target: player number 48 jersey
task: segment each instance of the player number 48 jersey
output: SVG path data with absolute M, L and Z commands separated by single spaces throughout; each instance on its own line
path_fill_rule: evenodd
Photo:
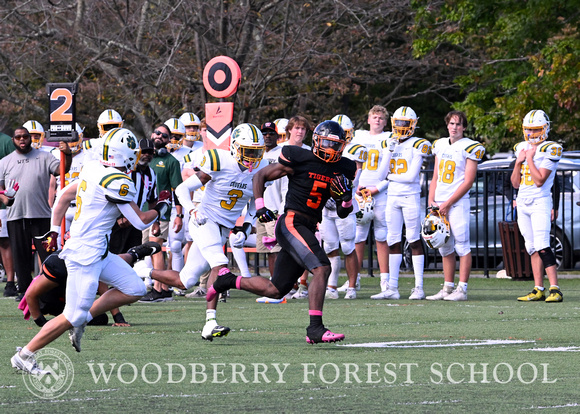
M 465 180 L 465 170 L 468 159 L 478 162 L 482 159 L 485 153 L 485 148 L 478 142 L 464 137 L 451 145 L 450 138 L 442 138 L 434 142 L 432 148 L 433 154 L 437 157 L 438 163 L 435 167 L 438 173 L 438 181 L 435 196 L 435 202 L 443 202 L 451 197 L 451 196 Z M 465 198 L 469 197 L 469 191 L 462 197 Z

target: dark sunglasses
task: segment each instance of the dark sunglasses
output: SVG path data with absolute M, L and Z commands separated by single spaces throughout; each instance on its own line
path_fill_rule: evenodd
M 265 135 L 277 135 L 277 133 L 273 131 L 263 131 L 262 134 Z
M 156 130 L 155 129 L 154 134 L 160 136 L 164 139 L 166 139 L 170 136 L 169 135 L 158 130 Z
M 23 139 L 21 138 L 27 139 L 31 137 L 31 135 L 29 134 L 24 134 L 20 135 L 16 135 L 12 138 L 17 139 Z
M 154 155 L 154 150 L 152 149 L 147 149 L 145 150 L 141 150 L 141 154 L 144 155 Z

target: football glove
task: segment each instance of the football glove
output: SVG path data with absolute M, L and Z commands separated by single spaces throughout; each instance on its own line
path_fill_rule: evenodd
M 204 225 L 207 222 L 208 218 L 202 214 L 202 213 L 197 210 L 195 210 L 191 212 L 190 217 L 190 221 L 197 227 Z
M 46 235 L 34 237 L 38 240 L 41 241 L 42 246 L 45 251 L 49 253 L 51 253 L 57 250 L 59 234 L 57 232 L 53 231 L 49 231 L 45 234 Z
M 345 176 L 341 174 L 333 178 L 330 183 L 330 188 L 331 194 L 336 201 L 347 202 L 352 200 L 352 181 Z
M 15 195 L 19 188 L 19 184 L 14 180 L 10 179 L 6 181 L 6 186 L 4 191 L 3 189 L 3 194 L 10 200 L 14 199 Z
M 159 218 L 165 215 L 169 208 L 171 208 L 171 193 L 167 190 L 163 190 L 159 195 L 157 205 L 153 208 L 157 211 L 158 215 L 158 220 L 160 219 Z
M 264 223 L 276 220 L 277 217 L 275 213 L 267 208 L 268 207 L 262 207 L 256 211 L 256 216 L 261 223 Z
M 246 240 L 246 236 L 244 232 L 243 231 L 239 231 L 239 232 L 230 234 L 229 239 L 231 247 L 236 248 L 242 248 Z

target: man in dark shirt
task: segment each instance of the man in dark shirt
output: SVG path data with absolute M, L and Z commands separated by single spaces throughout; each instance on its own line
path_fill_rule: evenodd
M 279 217 L 276 227 L 276 239 L 282 249 L 277 258 L 274 273 L 271 280 L 260 277 L 243 278 L 223 271 L 208 291 L 207 300 L 211 301 L 217 294 L 233 287 L 271 298 L 281 298 L 288 293 L 306 268 L 314 274 L 310 285 L 309 304 L 310 324 L 307 328 L 306 342 L 310 344 L 322 342 L 336 342 L 344 339 L 344 334 L 336 334 L 325 328 L 322 322 L 322 311 L 327 283 L 330 272 L 330 262 L 315 236 L 316 227 L 322 218 L 322 209 L 331 196 L 337 201 L 337 215 L 344 219 L 352 210 L 352 181 L 355 177 L 356 165 L 352 160 L 340 158 L 346 142 L 344 130 L 335 121 L 324 121 L 314 129 L 312 151 L 295 146 L 284 146 L 278 163 L 272 164 L 257 173 L 253 180 L 254 196 L 256 200 L 257 216 L 261 223 L 276 220 L 275 214 L 264 206 L 263 195 L 265 183 L 288 175 L 289 181 L 284 214 Z

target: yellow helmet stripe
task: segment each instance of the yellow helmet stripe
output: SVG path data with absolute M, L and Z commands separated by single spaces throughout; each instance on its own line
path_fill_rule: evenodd
M 114 129 L 109 132 L 109 133 L 103 144 L 103 154 L 102 158 L 104 161 L 108 161 L 109 142 L 110 142 L 113 137 L 120 129 Z

